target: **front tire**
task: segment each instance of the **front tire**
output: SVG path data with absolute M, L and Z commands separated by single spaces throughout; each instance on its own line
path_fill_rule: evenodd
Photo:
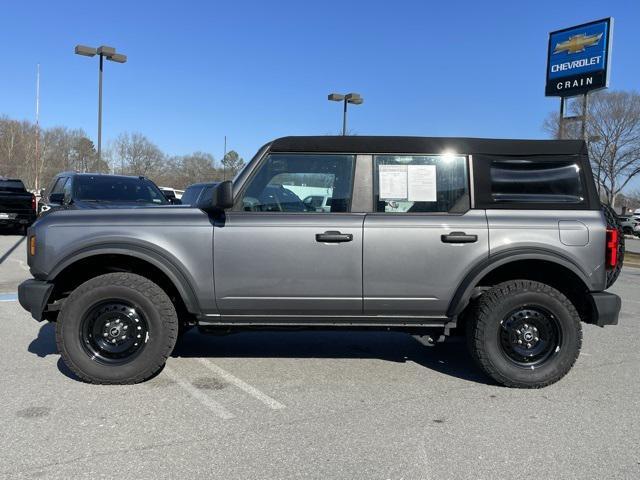
M 468 325 L 467 338 L 470 352 L 475 361 L 486 374 L 502 385 L 519 388 L 541 388 L 556 382 L 567 374 L 579 356 L 582 340 L 582 330 L 579 316 L 573 304 L 562 293 L 546 284 L 527 280 L 513 280 L 496 285 L 480 297 L 476 310 Z
M 56 343 L 66 365 L 81 379 L 87 382 L 102 384 L 130 384 L 146 381 L 162 369 L 176 342 L 178 331 L 178 321 L 174 305 L 164 291 L 156 284 L 144 277 L 129 273 L 109 273 L 94 278 L 77 287 L 66 300 L 59 314 L 56 327 Z

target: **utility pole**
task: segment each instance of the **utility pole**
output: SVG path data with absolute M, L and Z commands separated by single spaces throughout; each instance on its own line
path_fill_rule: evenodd
M 39 189 L 39 139 L 40 135 L 39 122 L 39 112 L 40 90 L 40 65 L 38 62 L 37 66 L 36 87 L 36 126 L 35 149 L 35 158 L 34 181 L 34 188 L 37 193 Z
M 223 165 L 223 181 L 227 180 L 226 179 L 226 164 L 227 144 L 227 137 L 225 134 L 224 139 L 224 151 L 222 163 Z
M 101 160 L 102 120 L 102 93 L 103 71 L 103 55 L 101 52 L 99 55 L 99 82 L 98 119 L 98 123 L 97 154 L 98 160 Z

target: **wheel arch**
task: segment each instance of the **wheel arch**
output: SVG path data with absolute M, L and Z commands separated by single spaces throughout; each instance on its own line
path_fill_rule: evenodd
M 47 280 L 55 284 L 58 295 L 67 283 L 77 284 L 78 280 L 72 280 L 73 275 L 79 275 L 79 280 L 86 280 L 99 274 L 111 271 L 129 271 L 133 273 L 139 273 L 158 284 L 166 290 L 172 290 L 177 294 L 185 309 L 190 313 L 200 314 L 200 307 L 195 292 L 188 277 L 169 256 L 146 246 L 138 245 L 111 243 L 113 244 L 94 245 L 72 253 L 56 264 L 47 277 Z
M 589 276 L 576 263 L 560 254 L 550 251 L 535 249 L 524 249 L 516 251 L 512 250 L 500 253 L 477 265 L 468 273 L 459 285 L 448 307 L 447 316 L 452 317 L 459 315 L 468 305 L 474 293 L 478 287 L 489 286 L 509 279 L 523 279 L 540 281 L 556 288 L 573 300 L 581 294 L 589 291 Z M 570 282 L 560 282 L 557 278 L 568 278 Z

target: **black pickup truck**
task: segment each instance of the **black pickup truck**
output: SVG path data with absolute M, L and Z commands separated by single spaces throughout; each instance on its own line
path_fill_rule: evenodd
M 34 195 L 26 190 L 22 181 L 18 179 L 11 179 L 0 177 L 0 227 L 19 228 L 22 232 L 26 232 L 26 228 L 32 224 L 36 218 L 36 200 Z

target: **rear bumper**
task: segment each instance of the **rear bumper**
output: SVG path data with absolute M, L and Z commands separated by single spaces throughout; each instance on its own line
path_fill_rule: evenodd
M 34 319 L 38 321 L 43 321 L 43 312 L 45 309 L 50 295 L 54 285 L 50 283 L 41 280 L 29 279 L 20 284 L 18 288 L 18 299 L 20 304 L 25 310 L 29 311 Z
M 590 293 L 593 312 L 592 315 L 592 323 L 602 327 L 606 325 L 617 325 L 618 321 L 619 313 L 621 309 L 621 301 L 620 297 L 614 294 L 606 292 Z

